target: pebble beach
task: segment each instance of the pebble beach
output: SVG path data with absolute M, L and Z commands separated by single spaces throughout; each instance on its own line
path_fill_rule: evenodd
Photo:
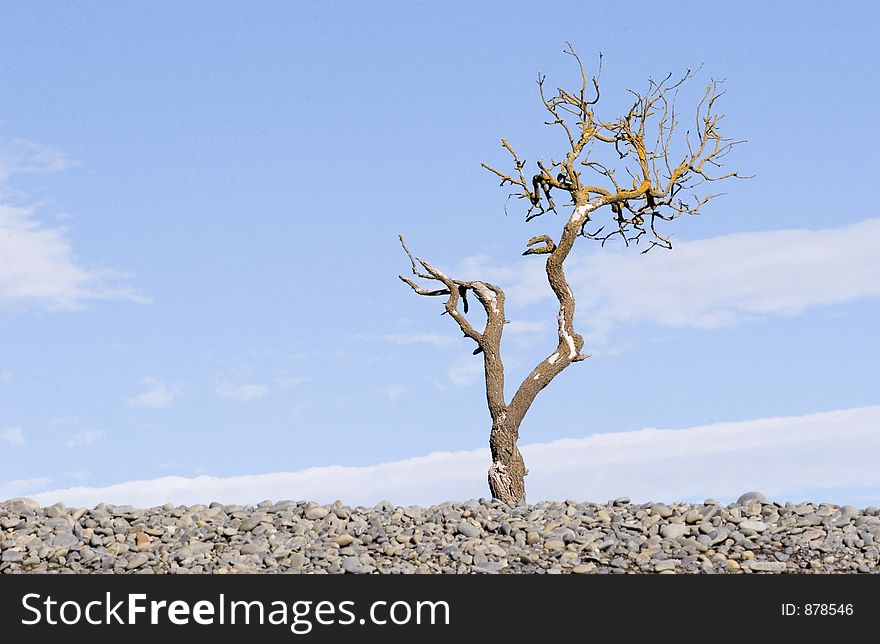
M 880 510 L 827 503 L 774 503 L 754 491 L 727 505 L 708 499 L 702 503 L 632 503 L 625 496 L 602 504 L 566 500 L 511 507 L 488 499 L 445 503 L 429 507 L 398 507 L 385 501 L 371 507 L 349 507 L 340 502 L 327 505 L 301 501 L 264 502 L 256 505 L 171 505 L 142 509 L 129 506 L 101 504 L 93 508 L 70 508 L 58 503 L 44 508 L 29 498 L 0 502 L 0 573 L 228 574 L 251 573 L 373 574 L 436 573 L 472 574 L 613 574 L 636 573 L 667 574 L 880 573 Z

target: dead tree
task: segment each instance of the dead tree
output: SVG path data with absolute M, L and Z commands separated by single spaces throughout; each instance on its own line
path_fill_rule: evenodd
M 697 195 L 697 186 L 742 175 L 720 172 L 721 160 L 740 142 L 722 136 L 719 125 L 723 115 L 716 112 L 716 103 L 722 94 L 716 81 L 710 82 L 696 106 L 696 124 L 681 137 L 675 99 L 679 89 L 695 74 L 689 70 L 674 81 L 671 74 L 659 82 L 649 80 L 645 93 L 630 91 L 634 100 L 626 114 L 606 121 L 595 111 L 600 98 L 599 73 L 589 79 L 579 56 L 569 43 L 564 53 L 574 58 L 580 71 L 579 88 L 575 93 L 560 87 L 548 97 L 543 74 L 538 76 L 539 95 L 549 116 L 545 124 L 557 127 L 566 135 L 562 155 L 547 162 L 540 160 L 529 177 L 526 162 L 504 138 L 501 145 L 512 156 L 513 170 L 510 174 L 482 164 L 527 204 L 526 222 L 557 209 L 554 199 L 564 198 L 571 210 L 557 238 L 544 233 L 531 238 L 523 255 L 546 255 L 546 274 L 550 287 L 558 300 L 558 342 L 554 350 L 529 373 L 508 403 L 504 395 L 504 372 L 500 345 L 505 322 L 505 294 L 500 287 L 485 281 L 465 281 L 453 278 L 423 259 L 413 257 L 402 234 L 399 239 L 411 262 L 413 275 L 436 285 L 426 289 L 408 277 L 399 277 L 419 295 L 445 297 L 444 311 L 476 345 L 474 353 L 483 355 L 487 401 L 492 423 L 490 439 L 492 462 L 487 477 L 492 496 L 512 505 L 524 500 L 527 470 L 517 444 L 521 422 L 539 392 L 571 364 L 584 360 L 584 338 L 574 328 L 575 299 L 562 268 L 577 239 L 585 238 L 605 243 L 618 237 L 625 245 L 641 245 L 643 254 L 657 246 L 671 250 L 670 236 L 660 225 L 686 215 L 696 215 L 716 194 Z M 483 330 L 474 328 L 466 316 L 470 291 L 487 314 Z M 609 213 L 604 224 L 596 220 L 600 210 Z

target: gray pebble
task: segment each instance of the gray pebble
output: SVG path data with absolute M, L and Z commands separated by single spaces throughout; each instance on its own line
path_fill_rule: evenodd
M 488 574 L 496 574 L 502 570 L 506 566 L 499 562 L 485 562 L 485 563 L 474 565 L 470 568 L 474 572 Z
M 356 574 L 364 574 L 370 571 L 369 569 L 363 565 L 357 557 L 349 556 L 344 559 L 342 563 L 342 569 L 349 573 Z
M 18 506 L 22 506 L 32 511 L 35 511 L 40 508 L 40 504 L 35 500 L 23 497 L 17 497 L 5 502 L 9 505 L 13 507 Z
M 482 533 L 481 528 L 471 523 L 467 522 L 462 522 L 456 525 L 456 530 L 457 532 L 469 538 L 475 538 L 479 537 Z
M 766 503 L 767 499 L 763 493 L 756 491 L 750 491 L 743 494 L 737 499 L 736 504 L 739 505 L 745 505 L 751 502 L 757 501 L 761 503 Z
M 654 564 L 654 568 L 655 572 L 661 572 L 667 570 L 674 570 L 678 564 L 678 561 L 671 559 L 666 560 L 658 561 Z
M 4 551 L 0 557 L 0 562 L 5 562 L 16 563 L 21 561 L 25 558 L 25 553 L 19 550 L 13 549 L 9 549 Z
M 305 518 L 311 520 L 319 520 L 325 518 L 331 512 L 325 507 L 321 506 L 317 506 L 309 509 L 305 513 Z
M 291 567 L 297 569 L 301 568 L 307 564 L 308 560 L 303 554 L 299 553 L 292 553 L 289 558 Z
M 739 523 L 739 530 L 747 530 L 755 532 L 764 532 L 768 528 L 767 524 L 761 521 L 751 520 L 747 520 Z
M 678 539 L 689 533 L 689 527 L 683 524 L 672 523 L 661 526 L 660 533 L 664 538 L 674 540 Z
M 13 529 L 18 527 L 24 524 L 24 520 L 16 516 L 17 517 L 7 517 L 0 519 L 0 528 L 5 529 Z
M 665 519 L 671 517 L 673 514 L 673 510 L 667 506 L 662 504 L 657 504 L 652 506 L 652 512 Z
M 63 503 L 57 503 L 50 506 L 45 509 L 45 513 L 46 517 L 53 518 L 57 518 L 62 516 L 66 514 L 66 509 Z
M 139 568 L 148 562 L 149 558 L 146 554 L 142 553 L 138 553 L 131 557 L 128 562 L 126 566 L 127 570 L 133 570 Z
M 240 530 L 247 532 L 252 531 L 260 525 L 267 514 L 260 512 L 258 512 L 244 519 L 241 523 Z
M 749 563 L 747 567 L 754 571 L 777 572 L 785 571 L 787 567 L 784 562 L 774 561 L 754 561 L 754 560 Z
M 189 545 L 190 552 L 194 555 L 204 554 L 213 550 L 215 544 L 208 542 L 196 542 Z
M 59 534 L 52 539 L 52 546 L 59 548 L 70 548 L 80 543 L 80 539 L 72 533 L 67 533 L 65 534 Z

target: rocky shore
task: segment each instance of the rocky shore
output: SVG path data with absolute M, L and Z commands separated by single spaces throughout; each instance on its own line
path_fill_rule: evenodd
M 264 502 L 254 506 L 226 505 L 161 506 L 147 509 L 101 504 L 93 508 L 41 507 L 29 498 L 0 502 L 0 573 L 214 573 L 536 573 L 540 574 L 677 573 L 880 573 L 880 511 L 876 507 L 860 508 L 822 503 L 771 503 L 758 493 L 747 493 L 733 504 L 721 504 L 710 499 L 701 504 L 677 503 L 632 504 L 627 497 L 601 504 L 566 501 L 509 507 L 494 501 L 453 502 L 429 507 L 396 507 L 386 501 L 370 508 L 288 501 Z

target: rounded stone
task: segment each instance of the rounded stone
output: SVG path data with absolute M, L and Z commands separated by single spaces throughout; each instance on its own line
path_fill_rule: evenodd
M 138 553 L 133 556 L 129 560 L 126 566 L 127 570 L 133 570 L 139 568 L 145 564 L 150 560 L 147 554 L 142 553 Z
M 327 517 L 330 512 L 326 507 L 321 506 L 317 506 L 306 510 L 304 515 L 306 519 L 313 520 L 319 520 Z
M 47 517 L 52 518 L 57 518 L 62 516 L 66 514 L 66 509 L 63 503 L 59 502 L 50 506 L 45 509 L 45 513 Z
M 674 570 L 677 566 L 679 562 L 673 559 L 664 560 L 658 561 L 654 564 L 654 572 L 661 572 L 670 570 Z
M 294 553 L 290 555 L 289 560 L 291 568 L 297 569 L 301 568 L 307 564 L 308 560 L 303 554 L 299 553 Z
M 241 546 L 240 550 L 240 554 L 245 555 L 262 554 L 266 552 L 266 548 L 259 544 L 251 543 L 246 543 Z
M 18 505 L 23 506 L 33 511 L 39 509 L 40 505 L 38 502 L 32 499 L 23 497 L 17 497 L 5 502 L 13 506 Z
M 15 549 L 9 549 L 4 551 L 0 557 L 0 562 L 5 562 L 14 563 L 21 562 L 25 557 L 25 553 L 19 550 Z
M 784 562 L 774 561 L 751 561 L 748 565 L 750 570 L 762 572 L 781 572 L 785 571 L 787 566 Z
M 59 534 L 52 539 L 52 546 L 58 548 L 70 548 L 78 544 L 79 544 L 79 539 L 74 535 L 70 533 L 66 533 L 64 534 Z
M 370 571 L 368 568 L 362 564 L 358 558 L 353 556 L 349 556 L 344 559 L 341 566 L 344 571 L 353 574 L 364 574 Z
M 765 495 L 760 492 L 756 491 L 750 491 L 743 494 L 737 499 L 736 504 L 739 505 L 745 505 L 751 502 L 756 501 L 762 503 L 766 503 L 767 499 Z
M 673 510 L 666 505 L 662 504 L 656 504 L 652 506 L 652 513 L 657 515 L 664 519 L 673 516 Z
M 457 524 L 456 529 L 457 532 L 469 538 L 475 538 L 479 537 L 482 533 L 482 529 L 474 524 L 465 521 Z
M 739 530 L 746 530 L 756 532 L 763 532 L 767 530 L 768 526 L 767 524 L 761 521 L 751 520 L 746 520 L 739 523 Z
M 667 539 L 675 540 L 680 538 L 689 533 L 689 529 L 687 525 L 675 523 L 671 523 L 665 525 L 660 528 L 660 532 L 661 536 Z
M 506 567 L 502 562 L 487 562 L 480 564 L 473 565 L 471 569 L 473 572 L 487 574 L 496 574 Z

